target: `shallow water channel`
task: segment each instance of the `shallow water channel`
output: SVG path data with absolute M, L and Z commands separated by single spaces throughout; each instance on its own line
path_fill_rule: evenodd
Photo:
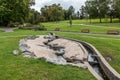
M 97 55 L 93 52 L 95 51 L 93 51 L 88 47 L 84 45 L 83 45 L 86 49 L 88 52 L 88 61 L 89 63 L 98 75 L 100 76 L 105 80 L 109 80 L 107 76 L 105 74 L 99 63 L 99 61 Z

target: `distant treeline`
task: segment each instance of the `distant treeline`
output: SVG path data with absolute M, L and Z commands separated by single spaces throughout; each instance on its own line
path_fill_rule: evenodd
M 87 0 L 85 3 L 85 5 L 80 7 L 79 11 L 75 12 L 75 8 L 72 6 L 71 6 L 67 9 L 63 9 L 63 7 L 59 4 L 53 4 L 48 6 L 46 5 L 40 9 L 40 12 L 36 11 L 35 10 L 30 8 L 30 6 L 35 4 L 35 0 L 0 0 L 0 25 L 10 26 L 15 24 L 19 24 L 28 23 L 36 24 L 40 22 L 56 21 L 65 20 L 69 20 L 71 16 L 72 19 L 83 19 L 85 18 L 90 19 L 99 18 L 100 20 L 100 22 L 102 22 L 101 18 L 110 18 L 110 21 L 111 23 L 113 18 L 118 18 L 120 21 L 120 0 Z
M 120 0 L 87 0 L 85 3 L 85 5 L 80 7 L 79 11 L 75 12 L 75 8 L 72 6 L 71 6 L 66 10 L 61 7 L 59 3 L 58 5 L 54 4 L 49 6 L 43 6 L 45 7 L 41 8 L 40 13 L 41 11 L 40 17 L 41 19 L 39 20 L 44 21 L 53 21 L 64 20 L 68 20 L 71 15 L 72 17 L 72 19 L 83 19 L 85 18 L 90 19 L 99 18 L 100 20 L 100 22 L 102 22 L 102 18 L 110 18 L 110 21 L 111 23 L 113 18 L 118 18 L 120 22 Z

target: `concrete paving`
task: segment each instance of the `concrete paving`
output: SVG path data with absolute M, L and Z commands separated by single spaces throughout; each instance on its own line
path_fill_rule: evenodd
M 16 28 L 0 28 L 0 30 L 7 32 L 14 32 L 15 29 L 18 29 Z

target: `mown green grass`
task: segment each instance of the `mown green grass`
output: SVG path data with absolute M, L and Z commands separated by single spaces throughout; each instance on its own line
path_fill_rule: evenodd
M 0 30 L 0 32 L 5 32 L 2 30 Z
M 39 60 L 31 58 L 24 58 L 22 55 L 22 54 L 18 56 L 13 55 L 12 51 L 19 48 L 19 40 L 25 37 L 20 37 L 20 35 L 35 35 L 46 34 L 49 32 L 43 32 L 37 31 L 37 32 L 29 30 L 17 30 L 14 32 L 10 33 L 0 32 L 0 80 L 96 80 L 90 72 L 86 69 L 79 68 L 70 66 L 65 66 L 57 65 L 46 62 L 42 60 Z
M 93 76 L 87 69 L 83 69 L 75 67 L 67 66 L 54 65 L 46 62 L 42 60 L 40 60 L 29 58 L 25 58 L 21 55 L 17 56 L 14 56 L 12 53 L 13 50 L 18 49 L 19 40 L 29 35 L 36 35 L 47 34 L 49 31 L 48 32 L 40 31 L 22 30 L 18 29 L 20 30 L 15 30 L 15 32 L 9 33 L 4 32 L 0 32 L 0 80 L 96 80 Z M 118 72 L 120 73 L 120 50 L 119 46 L 120 42 L 120 37 L 118 36 L 107 35 L 99 34 L 80 34 L 69 32 L 55 32 L 57 35 L 69 38 L 71 38 L 88 42 L 95 46 L 101 53 L 105 58 L 106 60 L 106 56 L 110 56 L 112 57 L 112 61 L 108 61 L 113 68 Z M 53 30 L 57 27 L 59 27 L 63 30 L 70 31 L 75 31 L 80 32 L 82 28 L 83 29 L 89 29 L 93 32 L 102 33 L 106 33 L 106 30 L 113 29 L 115 29 L 120 30 L 119 25 L 119 23 L 102 23 L 98 23 L 98 20 L 95 20 L 94 23 L 90 24 L 88 22 L 84 22 L 87 20 L 81 20 L 83 21 L 78 20 L 74 20 L 73 22 L 73 26 L 71 28 L 69 25 L 69 21 L 65 21 L 57 22 L 58 23 L 53 22 L 43 23 L 48 29 L 49 30 Z M 81 24 L 86 24 L 91 26 L 78 25 Z
M 94 22 L 90 23 L 88 21 L 84 20 L 73 20 L 73 24 L 72 27 L 70 27 L 69 22 L 70 21 L 63 21 L 57 22 L 53 22 L 41 23 L 46 27 L 47 27 L 48 30 L 55 30 L 55 28 L 60 28 L 60 30 L 67 31 L 74 31 L 81 32 L 82 29 L 89 29 L 91 33 L 107 33 L 107 30 L 119 30 L 120 32 L 120 23 L 99 23 L 98 19 L 94 19 L 96 20 L 91 20 Z

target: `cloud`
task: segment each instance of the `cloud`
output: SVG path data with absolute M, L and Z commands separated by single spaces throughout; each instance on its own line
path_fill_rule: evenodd
M 81 5 L 84 5 L 84 2 L 87 0 L 35 0 L 36 4 L 30 8 L 33 8 L 38 11 L 40 11 L 40 9 L 46 5 L 50 5 L 56 3 L 56 4 L 60 3 L 60 4 L 64 9 L 68 9 L 71 4 L 76 10 L 77 11 L 80 9 Z

